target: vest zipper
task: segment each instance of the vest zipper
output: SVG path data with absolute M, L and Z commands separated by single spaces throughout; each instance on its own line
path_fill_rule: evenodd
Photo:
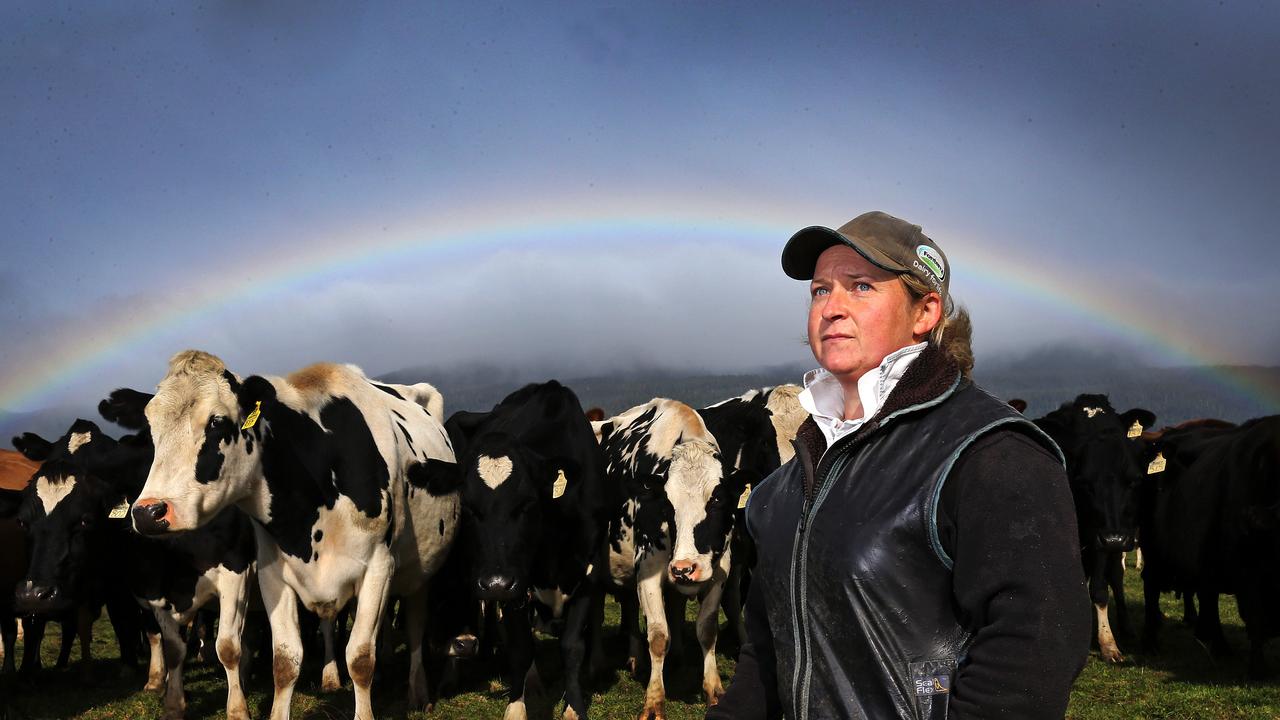
M 867 432 L 859 432 L 836 443 L 824 453 L 819 463 L 819 468 L 829 456 L 832 460 L 825 473 L 814 472 L 815 476 L 821 477 L 821 482 L 815 480 L 811 487 L 806 487 L 796 542 L 793 550 L 791 580 L 792 586 L 793 634 L 796 656 L 795 669 L 793 675 L 793 696 L 798 720 L 808 720 L 808 694 L 811 677 L 811 664 L 809 660 L 809 633 L 803 610 L 807 604 L 807 530 L 816 499 L 832 478 L 842 472 L 850 455 L 846 450 L 876 430 L 879 424 L 869 424 L 863 428 Z

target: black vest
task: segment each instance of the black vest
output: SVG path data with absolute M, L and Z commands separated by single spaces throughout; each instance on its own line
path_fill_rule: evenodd
M 999 400 L 957 375 L 957 381 L 937 398 L 875 418 L 852 436 L 840 439 L 825 454 L 806 494 L 803 448 L 797 443 L 798 456 L 753 489 L 747 509 L 747 528 L 756 545 L 758 559 L 752 582 L 761 584 L 776 654 L 778 691 L 784 713 L 792 720 L 842 718 L 944 720 L 952 675 L 964 658 L 973 634 L 953 607 L 951 560 L 940 544 L 935 514 L 944 481 L 958 457 L 974 440 L 1000 426 L 1017 428 L 1036 438 L 1060 458 L 1057 447 L 1031 423 Z

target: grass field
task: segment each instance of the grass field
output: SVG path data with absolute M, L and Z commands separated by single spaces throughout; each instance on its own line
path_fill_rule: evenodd
M 1161 656 L 1148 656 L 1136 651 L 1136 640 L 1119 640 L 1128 661 L 1121 666 L 1105 666 L 1094 652 L 1073 690 L 1067 717 L 1080 720 L 1280 719 L 1280 677 L 1253 685 L 1243 680 L 1247 643 L 1232 598 L 1223 598 L 1222 612 L 1227 638 L 1237 650 L 1232 658 L 1214 661 L 1181 623 L 1181 602 L 1168 595 L 1161 602 L 1167 618 Z M 141 720 L 161 717 L 160 698 L 138 690 L 146 678 L 125 672 L 113 659 L 118 652 L 105 619 L 97 624 L 90 680 L 82 680 L 76 653 L 68 670 L 45 669 L 33 687 L 17 686 L 10 717 Z M 465 676 L 457 694 L 442 699 L 431 714 L 407 713 L 403 703 L 404 683 L 403 651 L 374 685 L 377 717 L 452 720 L 502 717 L 505 700 L 499 682 L 483 679 L 475 671 Z M 690 623 L 685 632 L 686 663 L 667 668 L 668 718 L 678 720 L 703 717 L 696 644 Z M 294 717 L 314 720 L 351 717 L 353 702 L 349 689 L 333 694 L 318 693 L 319 667 L 310 656 L 294 700 Z M 606 681 L 597 683 L 590 708 L 594 719 L 633 718 L 643 702 L 643 685 L 619 669 Z M 222 717 L 226 687 L 221 666 L 194 662 L 187 671 L 188 719 Z M 547 691 L 530 699 L 530 718 L 541 720 L 552 717 L 563 687 L 555 640 L 540 640 L 538 662 Z M 266 717 L 270 703 L 270 677 L 266 670 L 249 681 L 249 702 L 254 718 Z M 626 645 L 616 633 L 617 606 L 611 603 L 606 621 L 608 637 L 606 648 L 612 663 L 621 666 Z M 1132 628 L 1141 629 L 1141 588 L 1136 572 L 1126 577 Z M 58 630 L 51 625 L 43 652 L 47 668 L 56 658 Z M 1280 640 L 1269 646 L 1268 659 L 1273 669 L 1280 671 Z M 721 656 L 720 667 L 727 686 L 733 672 L 733 661 Z

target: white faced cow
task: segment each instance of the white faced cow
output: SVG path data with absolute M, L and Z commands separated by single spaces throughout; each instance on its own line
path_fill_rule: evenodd
M 427 697 L 421 645 L 426 614 L 425 581 L 442 563 L 457 526 L 459 503 L 453 452 L 441 424 L 444 400 L 430 385 L 399 386 L 372 383 L 354 366 L 316 364 L 283 378 L 252 376 L 243 380 L 228 371 L 221 360 L 201 351 L 186 351 L 175 355 L 146 412 L 155 443 L 155 458 L 140 497 L 132 506 L 133 526 L 144 535 L 189 530 L 210 521 L 224 506 L 237 505 L 255 521 L 259 580 L 272 631 L 275 691 L 271 720 L 288 719 L 293 689 L 302 660 L 296 601 L 329 621 L 350 601 L 359 598 L 345 657 L 354 686 L 356 719 L 373 720 L 370 692 L 378 631 L 390 595 L 406 597 L 410 659 L 409 698 L 413 708 L 425 706 Z
M 665 718 L 665 693 L 662 671 L 670 637 L 663 596 L 665 587 L 701 599 L 696 628 L 703 655 L 703 686 L 709 704 L 715 704 L 723 692 L 715 655 L 718 612 L 723 585 L 730 569 L 730 541 L 734 508 L 743 488 L 738 477 L 726 478 L 718 445 L 695 410 L 682 403 L 667 399 L 656 399 L 613 418 L 592 424 L 605 456 L 607 477 L 621 488 L 625 499 L 609 526 L 609 558 L 611 579 L 618 589 L 635 586 L 639 604 L 645 616 L 651 669 L 641 720 Z M 622 594 L 624 626 L 632 635 L 632 668 L 639 652 L 634 604 Z

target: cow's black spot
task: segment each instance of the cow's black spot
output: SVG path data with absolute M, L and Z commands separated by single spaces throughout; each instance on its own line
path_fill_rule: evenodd
M 445 524 L 443 518 L 439 522 L 439 533 L 442 538 L 445 534 Z
M 374 387 L 398 399 L 404 400 L 403 396 L 393 388 L 388 386 L 375 383 L 372 383 Z
M 407 472 L 407 478 L 410 483 L 417 488 L 424 489 L 433 496 L 442 496 L 456 491 L 462 482 L 462 474 L 457 464 L 429 457 L 425 462 L 417 462 L 410 465 Z
M 323 530 L 317 529 L 314 533 L 313 537 L 314 541 L 318 543 L 322 540 L 323 536 Z
M 240 436 L 231 419 L 221 416 L 214 416 L 205 426 L 203 443 L 197 454 L 195 473 L 195 479 L 203 485 L 218 480 L 225 457 L 222 448 L 223 442 L 232 443 Z
M 396 423 L 396 424 L 403 436 L 411 452 L 417 453 L 416 452 L 412 438 L 402 423 Z

